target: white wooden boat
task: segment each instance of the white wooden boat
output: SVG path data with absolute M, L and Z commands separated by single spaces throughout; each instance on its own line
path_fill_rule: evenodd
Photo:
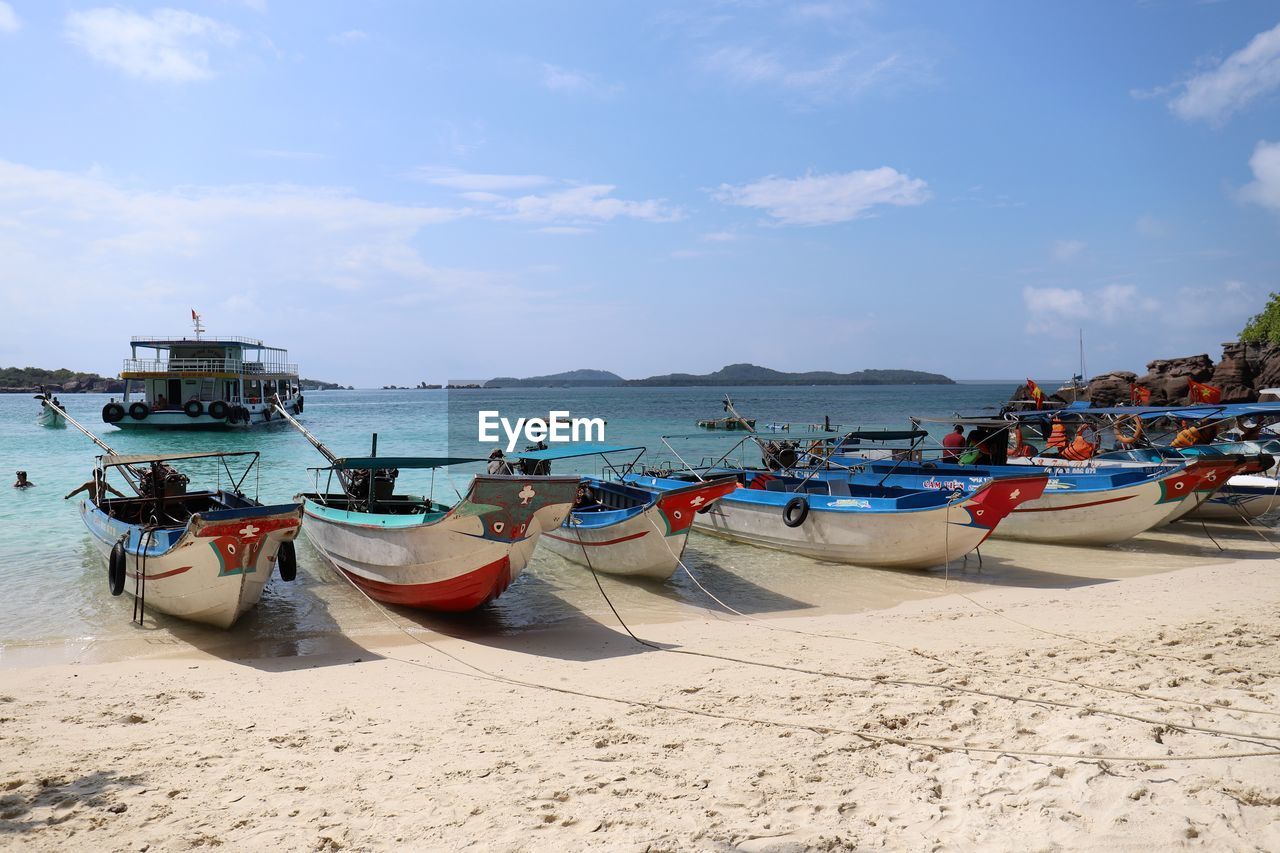
M 432 501 L 429 497 L 392 494 L 395 475 L 401 469 L 438 467 L 482 460 L 450 458 L 400 457 L 334 458 L 332 467 L 346 485 L 342 493 L 305 493 L 298 496 L 303 505 L 303 528 L 309 540 L 333 566 L 372 598 L 387 603 L 440 611 L 467 611 L 496 598 L 523 572 L 543 532 L 559 528 L 571 509 L 579 481 L 579 477 L 476 475 L 463 498 L 453 507 Z
M 827 480 L 746 469 L 715 469 L 705 471 L 705 477 L 734 476 L 739 487 L 718 500 L 708 512 L 694 516 L 695 529 L 731 540 L 785 551 L 827 561 L 885 568 L 920 569 L 942 565 L 975 550 L 1019 505 L 1039 497 L 1048 479 L 1041 473 L 986 482 L 963 494 L 885 486 L 868 486 L 837 478 Z M 679 479 L 630 474 L 625 481 L 645 487 L 672 490 L 687 487 L 691 474 Z
M 258 458 L 257 452 L 146 454 L 99 456 L 104 483 L 108 472 L 119 471 L 138 488 L 135 497 L 106 497 L 81 502 L 80 512 L 97 548 L 106 560 L 111 594 L 128 593 L 149 610 L 226 629 L 258 602 L 273 569 L 278 567 L 282 580 L 293 580 L 296 570 L 292 543 L 301 524 L 301 510 L 297 503 L 264 506 L 237 490 Z M 223 490 L 186 491 L 187 479 L 168 464 L 176 461 L 252 457 L 238 482 Z

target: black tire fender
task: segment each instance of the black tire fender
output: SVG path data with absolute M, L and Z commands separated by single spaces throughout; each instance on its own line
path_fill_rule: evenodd
M 204 408 L 203 403 L 198 400 L 190 400 L 184 404 L 183 409 L 188 416 L 193 418 L 198 417 L 204 413 Z
M 211 403 L 208 408 L 208 414 L 213 418 L 221 420 L 227 418 L 229 410 L 228 405 L 223 401 L 219 400 Z
M 110 402 L 103 407 L 102 412 L 102 418 L 105 423 L 113 424 L 119 422 L 124 418 L 126 413 L 124 408 L 121 404 L 114 402 Z
M 782 515 L 783 524 L 790 528 L 797 528 L 805 522 L 809 513 L 809 503 L 805 497 L 797 495 L 790 500 L 784 507 Z
M 113 547 L 108 558 L 108 578 L 109 590 L 112 596 L 118 596 L 123 592 L 126 576 L 127 549 L 122 538 Z
M 276 564 L 282 581 L 291 582 L 295 580 L 297 569 L 295 548 L 293 541 L 286 541 L 281 544 L 278 550 Z
M 130 417 L 135 420 L 143 420 L 149 416 L 151 410 L 146 403 L 139 401 L 130 405 L 128 412 Z

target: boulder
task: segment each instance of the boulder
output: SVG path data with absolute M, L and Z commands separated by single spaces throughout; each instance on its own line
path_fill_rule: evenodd
M 1179 405 L 1187 402 L 1188 392 L 1188 378 L 1201 382 L 1207 382 L 1214 376 L 1215 364 L 1206 353 L 1182 358 L 1156 360 L 1147 364 L 1148 373 L 1137 379 L 1136 384 L 1151 390 L 1150 405 Z
M 1255 384 L 1258 369 L 1264 362 L 1261 350 L 1270 348 L 1238 342 L 1223 344 L 1223 356 L 1208 383 L 1223 390 L 1222 402 L 1251 402 L 1257 399 Z
M 1131 385 L 1137 378 L 1136 373 L 1125 371 L 1113 371 L 1093 378 L 1087 385 L 1084 397 L 1093 407 L 1106 407 L 1129 404 L 1130 400 Z

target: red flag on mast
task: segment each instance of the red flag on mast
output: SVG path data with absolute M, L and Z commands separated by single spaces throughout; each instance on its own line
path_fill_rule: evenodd
M 1026 385 L 1029 394 L 1036 404 L 1037 411 L 1043 408 L 1044 396 L 1043 392 L 1033 380 L 1028 377 Z
M 1189 402 L 1215 404 L 1221 401 L 1222 393 L 1222 389 L 1199 382 L 1188 377 L 1188 382 Z
M 191 311 L 191 317 L 193 321 L 197 320 L 198 318 L 197 312 L 193 308 Z

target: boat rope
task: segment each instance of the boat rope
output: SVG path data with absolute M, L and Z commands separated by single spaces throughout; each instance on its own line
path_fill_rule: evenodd
M 579 532 L 578 538 L 597 586 L 609 607 L 628 635 L 642 645 L 664 652 L 704 657 L 752 666 L 758 666 L 816 676 L 900 686 L 929 688 L 1027 703 L 1078 710 L 1140 722 L 1235 739 L 1254 739 L 1268 741 L 1280 741 L 1280 734 L 1274 735 L 1213 729 L 1141 716 L 1091 705 L 1085 705 L 1035 697 L 1018 696 L 945 683 L 863 676 L 760 661 L 752 661 L 696 650 L 664 647 L 637 636 L 623 619 L 605 591 L 593 566 Z M 656 523 L 649 517 L 650 523 L 656 528 Z M 677 561 L 683 565 L 683 561 L 677 556 Z
M 1280 756 L 1280 748 L 1211 754 L 1143 756 L 1075 753 L 966 745 L 884 735 L 820 724 L 736 715 L 648 700 L 622 697 L 514 678 L 489 671 L 429 642 L 398 623 L 384 607 L 339 570 L 338 574 L 346 581 L 392 626 L 411 640 L 473 671 L 469 673 L 384 654 L 384 658 L 408 665 L 455 676 L 466 677 L 527 689 L 561 694 L 636 707 L 740 723 L 793 730 L 809 731 L 819 735 L 840 734 L 878 745 L 888 744 L 921 751 L 934 751 L 980 757 L 1052 758 L 1082 762 L 1153 763 L 1216 761 L 1231 759 Z
M 958 662 L 918 649 L 886 641 L 826 632 L 809 631 L 778 625 L 732 607 L 709 590 L 668 544 L 679 566 L 700 591 L 721 607 L 759 627 L 781 632 L 816 638 L 831 639 L 867 644 L 895 650 L 929 660 L 947 667 L 1001 677 L 1010 677 L 1030 681 L 1054 683 L 1066 686 L 1120 694 L 1160 704 L 1179 704 L 1210 711 L 1216 710 L 1247 714 L 1280 716 L 1280 711 L 1250 708 L 1213 701 L 1199 701 L 1156 695 L 1119 687 L 1075 680 L 992 669 L 965 662 Z M 720 620 L 720 616 L 713 610 L 702 606 L 703 611 Z

